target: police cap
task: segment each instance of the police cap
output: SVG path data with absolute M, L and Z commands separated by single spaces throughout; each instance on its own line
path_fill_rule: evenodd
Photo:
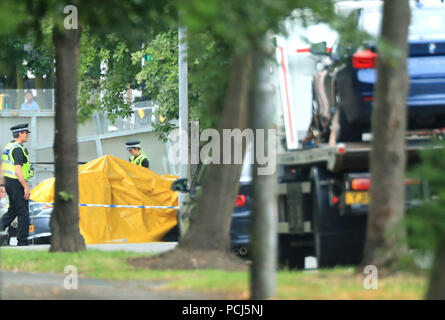
M 127 150 L 133 148 L 140 148 L 140 141 L 129 141 L 127 142 L 126 143 L 126 148 Z
M 15 126 L 14 126 L 10 128 L 11 132 L 14 133 L 26 131 L 29 133 L 30 133 L 29 129 L 28 128 L 28 124 L 20 124 Z

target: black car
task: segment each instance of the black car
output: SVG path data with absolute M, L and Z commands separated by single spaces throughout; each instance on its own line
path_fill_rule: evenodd
M 250 242 L 249 221 L 251 213 L 251 204 L 250 191 L 252 179 L 250 171 L 251 167 L 247 161 L 243 166 L 240 180 L 239 189 L 235 202 L 235 208 L 233 212 L 230 231 L 230 246 L 232 251 L 242 256 L 248 256 Z M 172 186 L 172 190 L 178 191 L 187 192 L 187 196 L 181 208 L 178 213 L 178 220 L 179 228 L 182 232 L 188 228 L 189 216 L 192 209 L 196 204 L 196 199 L 201 191 L 201 185 L 207 166 L 201 164 L 191 182 L 190 189 L 187 189 L 187 179 L 178 179 Z
M 376 62 L 378 55 L 375 40 L 364 40 L 361 44 L 356 44 L 340 35 L 333 46 L 330 53 L 322 63 L 321 70 L 313 77 L 313 108 L 312 131 L 316 131 L 315 136 L 321 137 L 321 142 L 325 142 L 329 137 L 331 128 L 338 128 L 337 141 L 360 141 L 363 132 L 370 129 L 370 122 L 374 99 L 374 87 L 377 77 Z M 412 15 L 408 40 L 409 49 L 407 62 L 410 81 L 410 88 L 408 97 L 406 102 L 409 116 L 409 129 L 415 129 L 436 128 L 445 126 L 445 4 L 438 0 L 437 2 L 425 4 L 412 2 Z M 347 12 L 356 22 L 358 28 L 373 36 L 378 36 L 382 14 L 382 2 L 359 1 L 342 7 L 344 9 L 352 5 Z M 319 44 L 311 52 L 319 56 L 326 55 L 326 48 Z

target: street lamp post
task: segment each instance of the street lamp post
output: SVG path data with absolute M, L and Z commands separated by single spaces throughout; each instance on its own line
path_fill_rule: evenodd
M 179 58 L 178 56 L 179 64 L 179 126 L 180 134 L 179 138 L 180 146 L 180 178 L 188 178 L 188 77 L 187 56 L 187 52 L 186 31 L 184 27 L 180 27 L 178 32 L 179 48 Z M 179 193 L 179 205 L 181 208 L 185 195 L 185 193 Z

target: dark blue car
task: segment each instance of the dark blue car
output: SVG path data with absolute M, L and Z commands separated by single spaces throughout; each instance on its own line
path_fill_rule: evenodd
M 49 244 L 51 239 L 50 220 L 53 209 L 52 207 L 30 201 L 29 207 L 30 217 L 30 227 L 29 240 L 31 244 Z
M 339 36 L 332 48 L 330 54 L 322 63 L 321 71 L 317 72 L 313 79 L 313 111 L 312 130 L 316 129 L 322 138 L 327 139 L 333 121 L 338 122 L 340 129 L 337 141 L 359 141 L 363 132 L 370 129 L 371 112 L 374 100 L 374 86 L 377 77 L 376 62 L 377 56 L 375 41 L 369 41 L 357 46 Z M 412 15 L 409 30 L 409 40 L 408 70 L 410 81 L 410 89 L 407 102 L 410 129 L 421 128 L 435 128 L 445 126 L 445 5 L 440 1 L 429 3 L 412 3 Z M 380 2 L 355 2 L 353 7 L 348 10 L 349 16 L 355 18 L 359 29 L 366 31 L 371 35 L 378 37 L 383 6 Z M 325 48 L 313 50 L 314 54 L 325 54 Z
M 248 256 L 250 243 L 250 236 L 249 223 L 251 211 L 251 200 L 250 196 L 251 182 L 251 178 L 241 175 L 240 184 L 238 193 L 235 204 L 235 208 L 232 217 L 230 232 L 230 241 L 232 250 L 242 256 Z

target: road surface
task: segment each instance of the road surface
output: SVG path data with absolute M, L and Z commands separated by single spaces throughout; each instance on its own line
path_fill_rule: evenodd
M 161 287 L 167 281 L 156 281 L 155 280 L 145 281 L 123 280 L 125 281 L 111 280 L 91 279 L 79 277 L 77 285 L 77 289 L 73 288 L 67 289 L 65 285 L 67 275 L 62 275 L 46 273 L 29 273 L 2 271 L 0 274 L 0 299 L 9 300 L 21 299 L 26 300 L 106 300 L 175 300 L 217 299 L 220 300 L 228 298 L 226 294 L 204 293 L 194 291 L 162 290 Z
M 150 243 L 130 243 L 108 244 L 93 244 L 87 245 L 87 249 L 91 249 L 107 251 L 126 251 L 142 253 L 159 253 L 174 249 L 178 242 L 152 242 Z M 34 245 L 17 247 L 15 239 L 11 237 L 11 246 L 8 246 L 8 248 L 13 248 L 17 250 L 49 250 L 50 245 Z

